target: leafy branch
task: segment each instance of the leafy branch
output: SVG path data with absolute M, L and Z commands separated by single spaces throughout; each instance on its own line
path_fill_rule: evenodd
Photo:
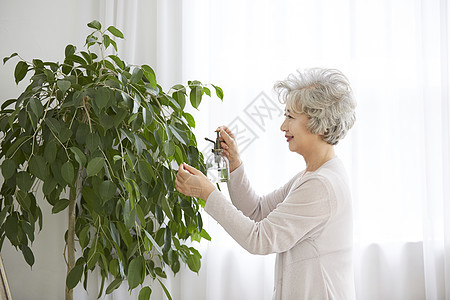
M 176 172 L 170 165 L 184 161 L 205 172 L 203 156 L 199 151 L 194 133 L 195 121 L 194 116 L 184 111 L 188 102 L 197 110 L 205 95 L 210 96 L 213 88 L 218 98 L 224 99 L 221 87 L 196 81 L 175 85 L 166 93 L 158 83 L 154 70 L 148 65 L 129 65 L 118 56 L 116 39 L 123 39 L 123 33 L 112 25 L 104 30 L 98 20 L 87 24 L 94 31 L 87 36 L 85 48 L 79 51 L 73 44 L 65 46 L 63 63 L 34 59 L 29 63 L 15 53 L 3 59 L 3 63 L 18 58 L 14 71 L 14 79 L 17 84 L 29 77 L 29 84 L 18 98 L 6 100 L 0 107 L 0 146 L 1 172 L 4 178 L 0 191 L 0 250 L 6 237 L 22 253 L 26 262 L 33 267 L 35 257 L 30 247 L 35 238 L 35 232 L 42 229 L 43 219 L 41 208 L 44 199 L 51 207 L 54 214 L 66 211 L 69 215 L 68 230 L 64 236 L 67 246 L 63 252 L 68 265 L 66 299 L 72 299 L 72 289 L 80 283 L 87 289 L 87 277 L 97 267 L 102 277 L 102 283 L 98 296 L 111 293 L 127 280 L 130 291 L 141 285 L 139 299 L 150 299 L 151 286 L 141 287 L 147 275 L 160 283 L 169 299 L 171 295 L 160 279 L 167 277 L 166 272 L 169 267 L 176 274 L 183 262 L 194 272 L 199 272 L 201 256 L 197 250 L 184 244 L 188 240 L 211 239 L 203 228 L 200 210 L 205 203 L 198 199 L 184 196 L 174 190 Z M 82 251 L 75 257 L 75 242 Z M 43 199 L 35 199 L 38 192 L 43 194 Z

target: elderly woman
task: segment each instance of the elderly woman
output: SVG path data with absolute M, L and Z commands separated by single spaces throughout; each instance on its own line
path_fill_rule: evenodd
M 229 158 L 231 175 L 228 186 L 232 204 L 226 198 L 201 172 L 186 164 L 180 165 L 175 184 L 178 191 L 189 196 L 200 197 L 206 201 L 205 210 L 243 247 L 251 253 L 263 255 L 277 252 L 275 272 L 274 299 L 355 299 L 352 264 L 352 204 L 348 180 L 342 162 L 335 154 L 334 147 L 354 124 L 356 104 L 347 78 L 338 70 L 322 69 L 316 68 L 290 75 L 286 80 L 276 83 L 275 87 L 280 99 L 285 105 L 285 119 L 281 126 L 290 150 L 299 154 L 305 159 L 306 169 L 300 172 L 282 187 L 264 196 L 257 195 L 252 188 L 246 176 L 232 133 L 225 127 L 219 127 L 225 155 Z

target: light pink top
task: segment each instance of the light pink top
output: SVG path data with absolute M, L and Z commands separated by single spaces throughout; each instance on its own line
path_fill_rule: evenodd
M 251 187 L 242 165 L 231 173 L 228 187 L 232 202 L 231 204 L 223 194 L 216 189 L 210 195 L 204 208 L 241 246 L 251 253 L 260 255 L 277 253 L 275 270 L 274 299 L 280 300 L 303 299 L 355 299 L 352 259 L 352 210 L 351 197 L 347 177 L 342 163 L 338 157 L 327 162 L 314 172 L 300 172 L 282 187 L 265 196 L 258 196 Z

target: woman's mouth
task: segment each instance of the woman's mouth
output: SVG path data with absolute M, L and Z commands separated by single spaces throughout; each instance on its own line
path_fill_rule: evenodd
M 285 136 L 287 140 L 287 142 L 291 141 L 293 138 L 293 136 L 291 136 L 285 135 Z

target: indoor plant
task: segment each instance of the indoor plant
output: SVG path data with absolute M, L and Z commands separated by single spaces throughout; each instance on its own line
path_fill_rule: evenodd
M 187 86 L 175 85 L 166 94 L 157 83 L 154 71 L 147 65 L 131 66 L 118 57 L 115 38 L 123 38 L 123 34 L 112 25 L 104 31 L 97 20 L 87 24 L 94 31 L 86 38 L 86 50 L 78 51 L 74 45 L 66 45 L 64 63 L 50 62 L 34 59 L 30 62 L 20 59 L 15 68 L 14 75 L 17 84 L 31 72 L 30 83 L 18 98 L 5 101 L 0 110 L 1 170 L 4 179 L 0 194 L 0 248 L 6 236 L 14 247 L 21 250 L 27 263 L 32 266 L 35 260 L 29 245 L 34 241 L 36 228 L 42 229 L 42 214 L 36 194 L 41 191 L 54 212 L 68 211 L 69 218 L 68 229 L 65 236 L 67 259 L 66 299 L 72 298 L 72 290 L 82 279 L 85 289 L 89 272 L 98 267 L 103 278 L 99 295 L 113 292 L 126 279 L 131 290 L 142 284 L 146 275 L 158 280 L 169 298 L 169 294 L 159 278 L 165 278 L 167 266 L 176 274 L 180 268 L 180 259 L 194 272 L 199 272 L 201 256 L 197 250 L 184 244 L 187 239 L 198 241 L 202 238 L 211 239 L 202 226 L 202 219 L 199 210 L 203 203 L 198 199 L 184 196 L 174 189 L 175 166 L 184 161 L 204 171 L 203 155 L 198 151 L 196 139 L 192 131 L 195 125 L 194 117 L 184 110 L 188 98 L 194 109 L 198 107 L 204 94 L 211 96 L 211 89 L 198 81 L 189 81 Z M 148 299 L 152 289 L 147 286 L 140 290 L 139 299 Z M 221 100 L 224 94 L 218 86 L 210 85 Z M 13 57 L 20 57 L 15 53 L 3 60 L 4 64 Z

